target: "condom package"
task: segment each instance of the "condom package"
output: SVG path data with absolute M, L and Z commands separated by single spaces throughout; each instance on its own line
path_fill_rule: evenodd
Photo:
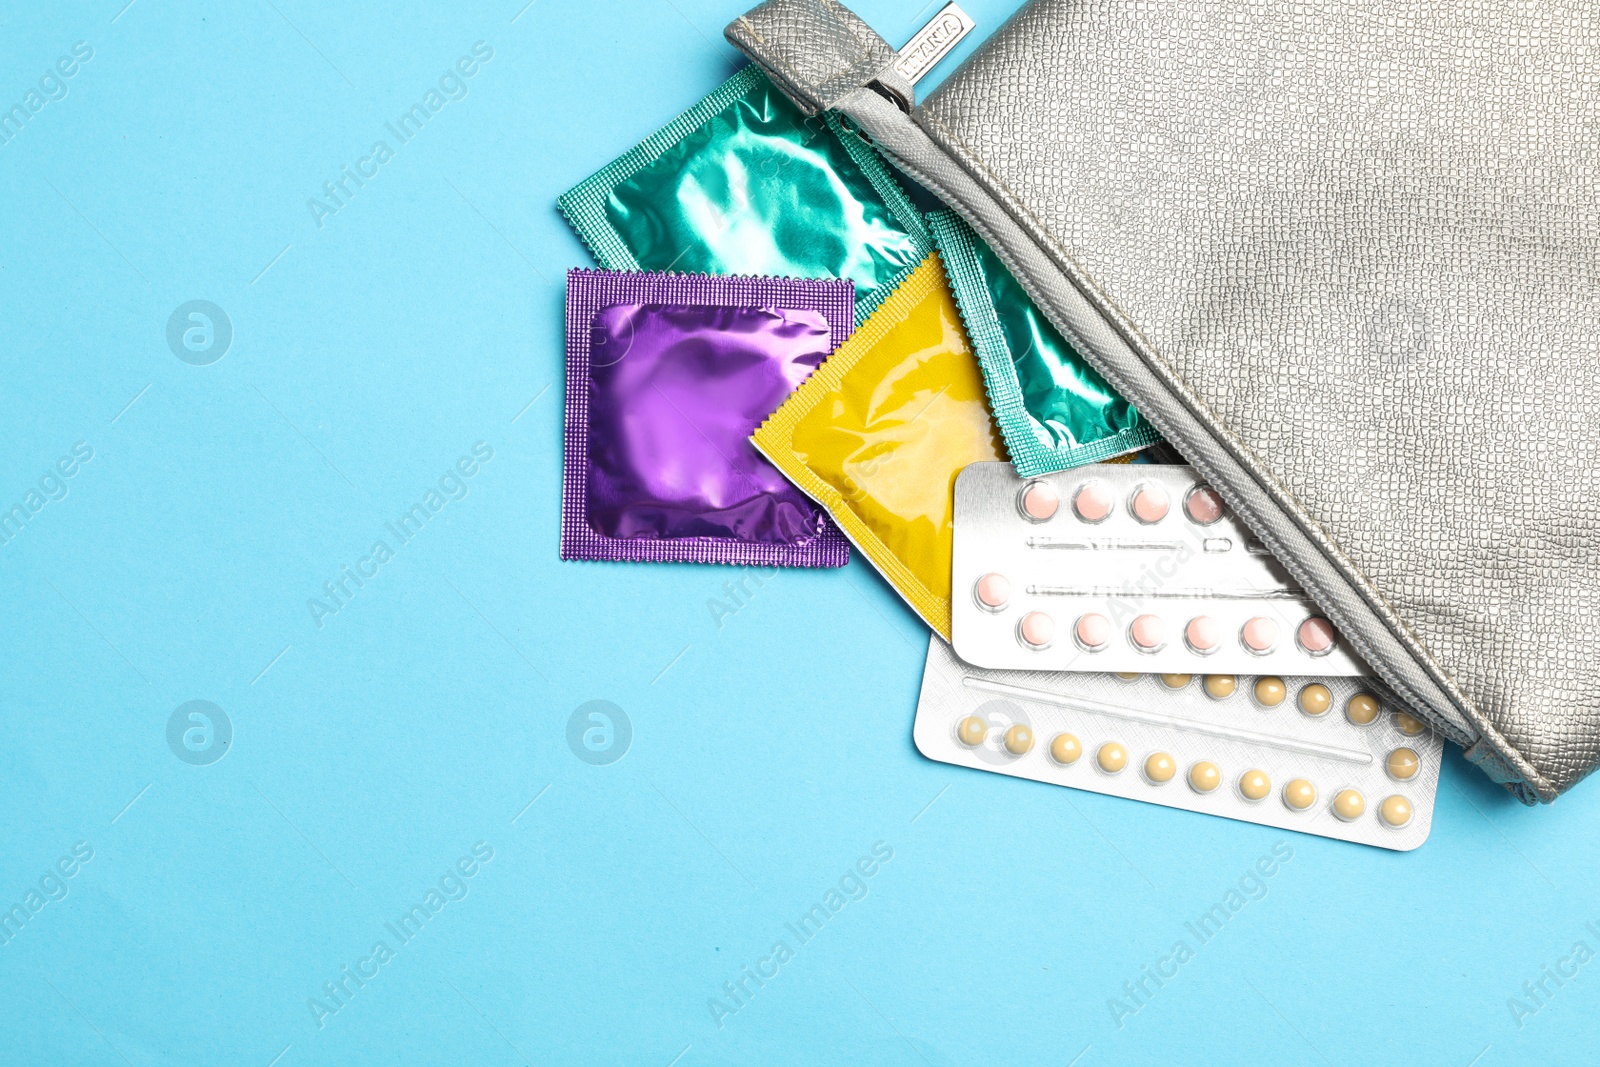
M 938 211 L 927 218 L 983 373 L 991 405 L 1017 472 L 1024 478 L 1102 461 L 1146 447 L 1160 440 L 1159 434 L 1127 401 L 1120 397 L 1048 321 L 989 247 L 952 211 Z
M 752 64 L 650 138 L 560 197 L 559 208 L 604 269 L 846 279 L 854 282 L 859 323 L 932 251 L 921 217 L 875 151 L 833 114 L 808 119 Z
M 754 428 L 815 370 L 854 328 L 854 292 L 849 281 L 713 277 L 573 270 L 567 277 L 567 384 L 561 555 L 565 559 L 682 561 L 801 566 L 842 566 L 848 560 L 848 543 L 822 510 L 755 452 L 748 439 Z
M 792 481 L 827 509 L 850 539 L 934 630 L 949 637 L 954 480 L 967 464 L 1004 458 L 984 400 L 982 381 L 953 300 L 936 259 L 930 256 L 785 404 L 754 433 L 754 444 Z

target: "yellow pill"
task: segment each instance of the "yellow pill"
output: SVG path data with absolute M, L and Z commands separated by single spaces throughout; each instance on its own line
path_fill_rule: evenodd
M 1420 768 L 1420 759 L 1418 755 L 1413 749 L 1403 747 L 1393 750 L 1389 755 L 1386 762 L 1387 773 L 1397 781 L 1408 781 L 1416 776 Z
M 1394 717 L 1394 724 L 1401 733 L 1407 736 L 1416 736 L 1422 734 L 1426 728 L 1422 722 L 1413 716 L 1405 712 L 1397 712 Z
M 1360 817 L 1365 812 L 1365 803 L 1363 795 L 1355 789 L 1344 789 L 1337 794 L 1333 803 L 1334 814 L 1343 821 L 1350 822 Z
M 1287 687 L 1281 678 L 1267 676 L 1258 679 L 1253 688 L 1254 699 L 1257 703 L 1266 708 L 1274 708 L 1281 704 L 1287 697 Z
M 1205 675 L 1203 684 L 1206 693 L 1214 699 L 1224 699 L 1230 697 L 1237 691 L 1237 681 L 1234 675 Z
M 1259 801 L 1268 795 L 1271 790 L 1271 782 L 1269 777 L 1263 772 L 1259 770 L 1250 770 L 1241 776 L 1238 785 L 1239 792 L 1246 799 L 1252 801 Z
M 1303 778 L 1296 778 L 1285 785 L 1282 795 L 1285 804 L 1293 810 L 1303 811 L 1309 808 L 1316 802 L 1316 790 L 1310 781 Z
M 1014 724 L 1004 733 L 1003 742 L 1005 747 L 1012 755 L 1021 756 L 1030 751 L 1034 743 L 1034 734 L 1028 726 L 1021 724 Z
M 1181 689 L 1187 686 L 1192 679 L 1192 675 L 1186 674 L 1161 674 L 1160 678 L 1162 682 L 1167 688 L 1175 690 Z
M 1104 744 L 1098 749 L 1096 759 L 1098 765 L 1103 771 L 1113 774 L 1120 772 L 1126 767 L 1128 759 L 1127 751 L 1123 746 L 1115 742 L 1109 742 Z
M 1148 756 L 1144 764 L 1144 775 L 1152 784 L 1163 784 L 1169 781 L 1175 776 L 1177 768 L 1175 761 L 1170 754 L 1163 752 L 1157 752 Z
M 1115 672 L 1115 677 L 1124 681 L 1132 681 L 1139 678 L 1140 674 L 1136 672 Z
M 982 719 L 976 716 L 969 716 L 960 721 L 958 728 L 958 736 L 961 742 L 970 747 L 974 747 L 982 743 L 987 736 L 988 726 Z
M 1378 702 L 1372 695 L 1365 693 L 1358 693 L 1350 698 L 1347 704 L 1346 715 L 1350 722 L 1359 726 L 1367 726 L 1376 720 L 1380 709 Z
M 1222 778 L 1220 770 L 1215 763 L 1208 761 L 1199 761 L 1192 766 L 1188 774 L 1188 780 L 1190 785 L 1196 792 L 1204 794 L 1212 792 L 1220 785 Z
M 1298 695 L 1298 703 L 1300 708 L 1305 714 L 1315 717 L 1319 717 L 1323 715 L 1332 707 L 1333 700 L 1331 692 L 1326 685 L 1319 683 L 1313 683 L 1302 687 Z
M 1052 759 L 1060 765 L 1070 765 L 1076 762 L 1082 755 L 1082 747 L 1078 738 L 1070 733 L 1059 733 L 1052 741 L 1050 747 L 1050 754 Z
M 1401 828 L 1405 826 L 1411 821 L 1413 810 L 1410 803 L 1405 797 L 1398 795 L 1391 795 L 1384 800 L 1380 806 L 1379 813 L 1380 818 L 1384 823 L 1393 828 Z

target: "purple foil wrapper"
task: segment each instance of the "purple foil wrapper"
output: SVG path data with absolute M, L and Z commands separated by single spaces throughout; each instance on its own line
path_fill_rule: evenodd
M 768 463 L 747 439 L 853 330 L 854 287 L 849 281 L 727 277 L 573 270 L 567 277 L 567 396 L 561 558 L 839 567 L 848 561 L 848 542 L 826 514 Z

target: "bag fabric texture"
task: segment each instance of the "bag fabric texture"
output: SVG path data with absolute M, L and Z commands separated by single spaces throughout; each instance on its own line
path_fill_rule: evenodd
M 1600 53 L 1600 9 L 1565 0 L 1534 6 L 1465 0 L 1297 5 L 1265 0 L 1031 0 L 921 103 L 893 67 L 894 49 L 834 0 L 768 0 L 726 31 L 803 110 L 842 113 L 890 159 L 952 207 L 990 245 L 1060 332 L 1211 481 L 1326 612 L 1386 685 L 1525 802 L 1551 801 L 1600 763 L 1600 689 L 1591 680 L 1600 585 Z

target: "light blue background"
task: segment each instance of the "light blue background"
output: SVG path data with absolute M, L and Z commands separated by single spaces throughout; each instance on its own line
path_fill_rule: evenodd
M 0 153 L 1 505 L 9 509 L 79 440 L 95 455 L 0 553 L 0 903 L 18 902 L 79 841 L 95 854 L 0 952 L 0 1062 L 7 1064 L 862 1064 L 1227 1062 L 1284 1064 L 1584 1062 L 1600 1042 L 1600 962 L 1559 988 L 1519 1029 L 1506 1002 L 1600 925 L 1599 787 L 1589 783 L 1551 809 L 1526 810 L 1450 754 L 1430 842 L 1399 855 L 952 768 L 919 758 L 909 735 L 925 647 L 924 629 L 867 566 L 776 575 L 719 627 L 707 605 L 738 572 L 707 566 L 558 563 L 563 270 L 588 260 L 552 207 L 557 195 L 707 93 L 738 64 L 719 32 L 742 2 L 515 0 L 450 4 L 77 0 L 7 8 L 0 20 L 0 106 L 10 107 L 80 39 L 95 55 Z M 480 39 L 494 55 L 441 112 L 319 229 L 306 204 Z M 306 605 L 479 440 L 494 457 L 340 612 L 315 626 Z M 1294 850 L 1267 888 L 1120 1029 L 1106 1006 L 1278 842 Z M 309 1004 L 480 841 L 494 852 L 453 900 L 319 1028 Z M 565 741 L 568 714 L 591 698 L 616 701 L 633 721 L 632 750 L 609 767 L 580 763 Z M 236 330 L 225 359 L 203 368 L 179 361 L 164 341 L 168 315 L 191 298 L 219 303 Z M 216 701 L 236 731 L 221 762 L 191 767 L 167 748 L 167 718 L 189 699 Z M 785 929 L 879 841 L 894 855 L 803 948 Z M 781 938 L 796 956 L 719 1027 L 707 1003 Z M 925 18 L 920 1 L 865 0 L 856 9 L 887 38 L 903 40 Z M 1011 10 L 1009 0 L 968 0 L 983 36 Z

